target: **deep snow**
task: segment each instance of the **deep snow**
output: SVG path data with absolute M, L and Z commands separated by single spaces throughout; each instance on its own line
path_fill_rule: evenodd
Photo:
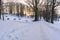
M 0 21 L 0 40 L 40 40 L 40 24 L 36 25 L 38 23 L 25 23 L 12 21 Z
M 56 21 L 53 23 L 55 24 L 53 24 L 46 22 L 42 19 L 41 21 L 36 22 L 32 22 L 31 18 L 24 17 L 20 20 L 18 20 L 19 18 L 15 16 L 11 16 L 11 14 L 9 17 L 9 14 L 7 18 L 5 14 L 4 17 L 5 15 L 5 20 L 3 21 L 4 20 L 0 20 L 0 40 L 60 40 L 60 22 Z M 16 18 L 16 20 L 12 20 L 15 18 Z M 6 19 L 9 18 L 9 20 Z M 26 20 L 27 20 L 27 21 L 26 22 Z

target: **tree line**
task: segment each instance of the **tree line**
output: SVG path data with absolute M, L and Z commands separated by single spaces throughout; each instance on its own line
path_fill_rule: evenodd
M 53 21 L 54 21 L 54 18 L 56 18 L 57 15 L 56 16 L 55 9 L 54 8 L 59 5 L 59 4 L 56 5 L 56 0 L 46 0 L 46 2 L 44 3 L 44 5 L 42 3 L 44 2 L 42 2 L 40 3 L 40 0 L 32 0 L 32 2 L 28 0 L 26 2 L 33 10 L 35 12 L 35 20 L 34 21 L 38 21 L 39 20 L 39 13 L 40 13 L 40 19 L 41 19 L 41 15 L 44 18 L 44 20 L 51 23 L 54 23 Z M 39 12 L 41 9 L 39 10 L 39 9 L 42 6 L 42 13 L 41 12 Z M 46 9 L 43 9 L 43 7 Z M 31 4 L 33 4 L 31 5 Z M 32 6 L 32 5 L 34 5 Z M 42 0 L 43 1 L 43 0 Z
M 35 19 L 33 21 L 39 21 L 39 17 L 41 19 L 42 16 L 46 22 L 47 21 L 48 22 L 54 23 L 53 21 L 54 21 L 54 18 L 56 18 L 57 15 L 55 14 L 55 10 L 54 9 L 55 7 L 58 6 L 59 4 L 56 5 L 56 0 L 46 0 L 43 5 L 43 0 L 42 1 L 41 3 L 40 0 L 28 0 L 24 2 L 29 5 L 25 5 L 28 6 L 28 8 L 32 9 L 32 10 L 35 15 L 34 16 Z M 9 6 L 9 13 L 12 13 L 12 10 L 15 10 L 15 8 L 13 9 L 14 6 L 14 4 L 16 5 L 16 11 L 17 11 L 17 14 L 18 16 L 20 15 L 20 16 L 23 16 L 24 13 L 23 10 L 24 10 L 25 6 L 21 4 L 18 3 L 15 4 L 15 3 L 9 3 L 9 5 L 5 5 L 6 7 Z M 2 1 L 0 0 L 0 19 L 1 19 L 1 11 L 3 9 L 1 6 L 2 6 Z M 19 8 L 19 7 L 21 7 Z M 8 3 L 7 3 L 8 4 Z M 1 8 L 2 8 L 2 9 Z M 20 10 L 20 11 L 19 10 Z

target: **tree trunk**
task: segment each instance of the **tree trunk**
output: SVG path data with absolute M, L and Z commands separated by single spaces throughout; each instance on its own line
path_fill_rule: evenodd
M 35 13 L 35 20 L 33 21 L 38 21 L 39 20 L 38 17 L 38 9 L 37 4 L 38 6 L 37 1 L 38 0 L 35 0 L 35 9 L 34 7 Z
M 51 19 L 51 23 L 55 23 L 53 22 L 54 18 L 54 10 L 55 0 L 53 0 L 52 12 Z
M 1 8 L 0 10 L 0 20 L 1 18 Z
M 12 4 L 9 4 L 9 13 L 12 14 L 12 8 L 13 10 L 12 5 Z
M 21 4 L 20 11 L 20 15 L 21 17 L 25 15 L 23 13 L 24 7 L 21 3 L 20 6 Z
M 23 10 L 21 8 L 20 16 L 22 17 L 24 14 L 23 15 Z
M 35 13 L 35 21 L 38 21 L 38 13 L 36 8 Z
M 52 7 L 52 12 L 51 19 L 51 23 L 53 23 L 54 17 L 54 7 Z
M 17 16 L 19 16 L 19 5 L 17 3 L 16 7 L 17 5 Z
M 1 18 L 1 0 L 0 1 L 0 20 Z
M 10 7 L 10 14 L 12 14 L 12 7 Z

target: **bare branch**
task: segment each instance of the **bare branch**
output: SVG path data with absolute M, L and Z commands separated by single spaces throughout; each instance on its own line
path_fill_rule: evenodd
M 60 2 L 57 2 L 55 5 L 55 7 L 60 5 Z
M 39 4 L 40 0 L 37 0 L 37 4 Z
M 24 1 L 27 3 L 29 7 L 33 8 L 33 5 L 31 1 L 27 0 L 28 1 Z

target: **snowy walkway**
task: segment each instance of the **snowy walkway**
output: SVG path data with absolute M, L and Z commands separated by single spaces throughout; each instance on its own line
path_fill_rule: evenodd
M 39 23 L 42 25 L 40 25 L 42 32 L 42 36 L 43 40 L 60 40 L 60 30 L 56 24 L 56 26 L 53 24 L 48 23 L 44 22 Z
M 30 23 L 25 23 L 12 21 L 0 21 L 0 40 L 40 40 L 40 24 L 36 25 L 38 23 L 32 23 L 34 22 Z
M 11 21 L 0 21 L 0 40 L 60 40 L 60 32 L 59 28 L 58 28 L 52 24 L 42 21 L 38 22 L 33 22 L 35 23 L 31 22 L 27 22 L 29 23 L 24 22 L 23 24 L 23 22 Z

